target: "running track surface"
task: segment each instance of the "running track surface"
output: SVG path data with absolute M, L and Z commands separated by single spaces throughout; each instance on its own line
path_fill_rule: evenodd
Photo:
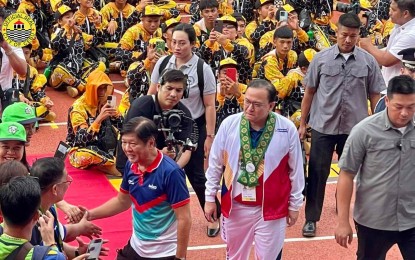
M 355 255 L 357 244 L 355 238 L 348 250 L 337 245 L 333 237 L 336 222 L 335 211 L 335 199 L 334 197 L 337 175 L 332 171 L 326 191 L 326 198 L 322 217 L 317 226 L 317 237 L 313 239 L 306 239 L 301 236 L 301 229 L 304 222 L 304 208 L 300 211 L 300 215 L 297 223 L 292 228 L 287 228 L 286 241 L 284 245 L 283 259 L 314 259 L 318 260 L 345 259 L 355 259 Z M 28 155 L 45 154 L 53 154 L 60 140 L 64 140 L 66 135 L 66 129 L 67 113 L 69 106 L 73 103 L 74 99 L 70 98 L 65 92 L 59 92 L 48 88 L 47 93 L 55 103 L 54 110 L 57 114 L 56 122 L 51 124 L 42 124 L 32 140 L 31 144 L 28 148 Z M 206 222 L 203 215 L 196 196 L 192 193 L 191 197 L 192 227 L 189 246 L 188 259 L 225 259 L 225 246 L 220 237 L 210 238 L 206 237 Z M 111 74 L 110 76 L 115 84 L 115 93 L 118 102 L 125 87 L 120 83 L 122 80 L 120 76 Z M 402 259 L 399 252 L 398 248 L 394 247 L 389 253 L 387 259 Z M 118 190 L 120 180 L 118 179 L 109 178 L 109 180 Z M 252 252 L 251 259 L 254 259 Z M 337 167 L 334 163 L 333 168 Z M 70 203 L 76 204 L 76 201 Z
M 317 236 L 312 239 L 302 237 L 301 230 L 304 223 L 304 207 L 301 209 L 299 218 L 296 224 L 292 227 L 287 229 L 283 253 L 283 259 L 331 260 L 338 259 L 356 259 L 357 239 L 355 238 L 349 248 L 345 249 L 336 244 L 333 235 L 336 224 L 335 205 L 335 193 L 337 176 L 335 171 L 331 171 L 330 178 L 326 190 L 325 202 L 321 221 L 317 223 Z M 32 140 L 31 144 L 27 150 L 29 155 L 46 154 L 53 154 L 60 140 L 64 140 L 66 136 L 66 132 L 67 112 L 74 99 L 70 98 L 65 92 L 59 92 L 52 89 L 48 88 L 46 93 L 54 100 L 55 105 L 53 110 L 57 115 L 55 123 L 47 124 L 42 124 Z M 191 191 L 192 226 L 188 251 L 188 259 L 208 260 L 225 259 L 225 254 L 226 248 L 220 237 L 210 238 L 206 237 L 206 222 L 198 202 L 195 194 Z M 111 74 L 109 75 L 115 86 L 115 94 L 117 97 L 117 103 L 121 98 L 121 94 L 125 91 L 125 87 L 122 82 L 122 78 L 119 75 Z M 387 259 L 402 259 L 398 248 L 395 246 L 388 252 Z M 119 189 L 120 179 L 108 178 L 112 185 L 117 189 Z M 333 163 L 332 168 L 338 171 L 337 165 Z M 250 259 L 254 259 L 254 254 L 252 249 Z M 68 202 L 76 204 L 76 201 Z

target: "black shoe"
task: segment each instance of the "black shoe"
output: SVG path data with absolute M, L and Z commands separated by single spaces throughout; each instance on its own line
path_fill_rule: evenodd
M 219 234 L 220 230 L 220 226 L 217 228 L 211 228 L 207 227 L 207 236 L 210 237 L 215 237 Z
M 305 237 L 315 237 L 316 235 L 316 222 L 312 221 L 306 221 L 306 222 L 303 227 L 302 231 L 302 235 Z

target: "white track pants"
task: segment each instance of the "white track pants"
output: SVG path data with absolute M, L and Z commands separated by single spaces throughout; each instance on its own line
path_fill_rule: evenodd
M 283 246 L 285 236 L 286 222 L 286 218 L 268 221 L 264 221 L 262 217 L 262 208 L 243 205 L 234 201 L 233 202 L 232 210 L 229 218 L 222 217 L 222 239 L 227 243 L 227 259 L 232 260 L 242 260 L 249 259 L 252 243 L 255 242 L 255 259 L 266 260 L 276 259 Z

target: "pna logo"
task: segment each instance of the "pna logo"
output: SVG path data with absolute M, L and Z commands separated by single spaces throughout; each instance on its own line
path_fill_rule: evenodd
M 36 27 L 34 21 L 27 15 L 23 13 L 14 13 L 7 17 L 3 24 L 2 29 L 2 33 L 5 41 L 11 45 L 15 47 L 23 47 L 27 45 L 32 43 L 36 36 Z

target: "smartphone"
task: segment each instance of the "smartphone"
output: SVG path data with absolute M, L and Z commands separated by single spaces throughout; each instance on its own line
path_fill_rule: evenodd
M 280 11 L 279 21 L 281 22 L 282 21 L 287 21 L 288 19 L 288 12 L 286 11 Z
M 227 68 L 226 71 L 226 76 L 228 76 L 232 81 L 237 82 L 237 72 L 236 68 Z
M 54 155 L 54 157 L 59 158 L 63 160 L 65 160 L 71 146 L 70 146 L 66 143 L 62 141 L 60 141 Z
M 162 55 L 165 51 L 165 42 L 163 41 L 157 41 L 155 44 L 155 46 L 156 52 Z
M 87 253 L 89 253 L 90 254 L 87 260 L 97 260 L 99 259 L 99 255 L 102 247 L 103 241 L 102 239 L 94 239 L 92 240 L 91 240 L 88 246 Z
M 221 20 L 216 20 L 214 26 L 214 31 L 222 33 L 223 29 L 223 21 Z
M 113 108 L 115 108 L 116 104 L 116 96 L 114 95 L 109 95 L 107 98 L 107 103 Z

